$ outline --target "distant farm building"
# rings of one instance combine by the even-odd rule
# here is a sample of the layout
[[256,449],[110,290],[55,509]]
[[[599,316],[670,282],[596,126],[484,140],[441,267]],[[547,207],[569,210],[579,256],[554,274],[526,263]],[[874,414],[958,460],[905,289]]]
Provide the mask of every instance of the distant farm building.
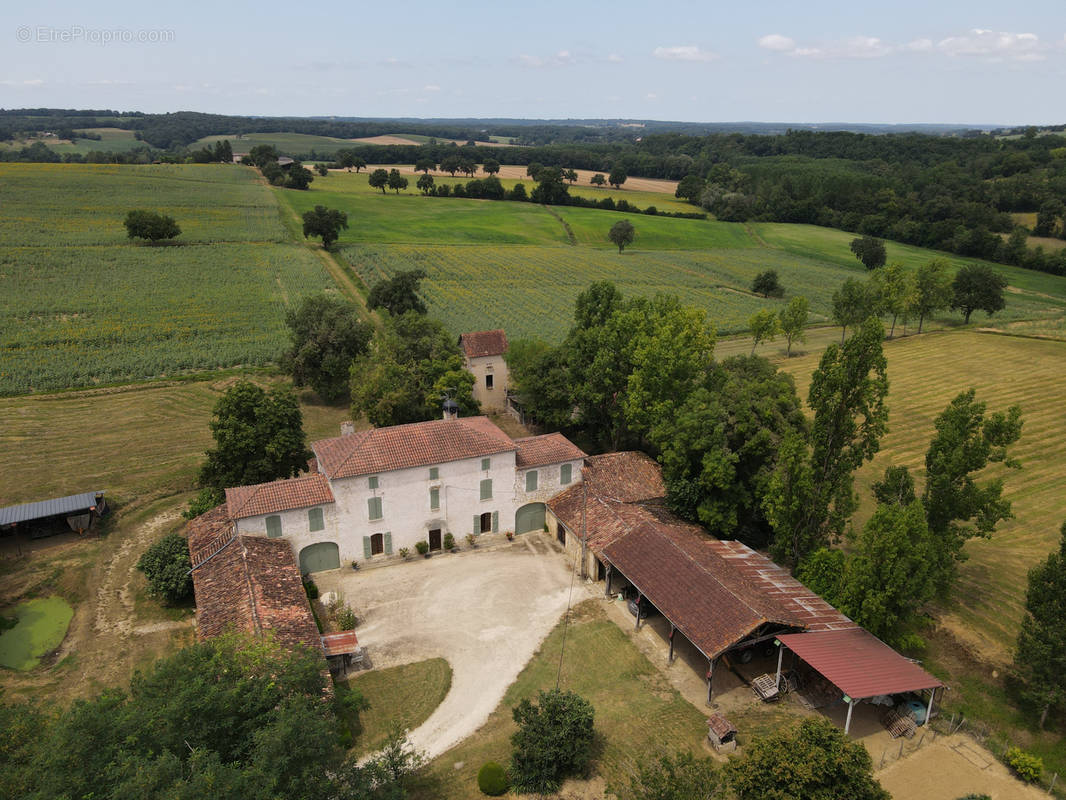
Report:
[[31,503],[0,508],[0,533],[7,534],[25,533],[31,538],[39,538],[69,531],[81,534],[90,530],[107,511],[103,492],[97,491],[78,494]]
[[463,352],[466,369],[474,375],[473,397],[483,409],[501,411],[506,408],[506,401],[509,384],[509,374],[505,357],[508,347],[506,335],[503,330],[496,330],[465,333],[459,336],[459,344]]

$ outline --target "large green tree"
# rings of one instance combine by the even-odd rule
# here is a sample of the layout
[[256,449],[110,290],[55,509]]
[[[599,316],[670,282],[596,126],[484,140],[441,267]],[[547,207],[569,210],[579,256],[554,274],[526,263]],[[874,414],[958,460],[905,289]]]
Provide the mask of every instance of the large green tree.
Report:
[[479,408],[470,391],[472,383],[462,381],[463,359],[455,338],[437,321],[415,312],[387,317],[384,329],[375,335],[368,353],[357,358],[352,364],[350,376],[353,417],[365,415],[372,424],[379,427],[440,418],[442,399],[439,393],[446,387],[454,390],[451,398],[459,404],[461,416],[479,414]]
[[880,800],[889,800],[890,796],[874,778],[872,760],[862,743],[854,742],[828,719],[817,717],[791,726],[781,727],[749,744],[743,757],[730,760],[725,767],[730,785],[738,800]]
[[971,264],[963,267],[957,272],[952,284],[953,295],[950,306],[953,310],[961,310],[964,315],[964,322],[968,324],[973,310],[983,310],[990,316],[1005,307],[1004,291],[1007,285],[1006,279],[992,268],[981,264]]
[[811,381],[807,403],[814,413],[809,442],[809,458],[803,460],[798,442],[788,441],[788,458],[782,458],[775,481],[767,495],[767,514],[775,533],[771,550],[776,558],[795,566],[806,555],[840,535],[856,506],[853,488],[853,472],[875,455],[887,425],[887,409],[883,402],[888,390],[885,359],[882,351],[883,327],[876,318],[868,318],[851,338],[841,345],[832,344],[827,348]]
[[[407,756],[374,759],[363,767],[347,760],[338,739],[337,703],[323,702],[324,682],[321,655],[308,650],[288,651],[270,641],[229,634],[188,647],[135,675],[128,690],[109,689],[64,709],[43,711],[23,703],[0,707],[4,744],[0,753],[6,796],[32,798],[188,798],[211,797],[220,800],[266,800],[280,797],[304,800],[326,797],[398,799],[417,760]],[[358,693],[346,702],[349,709],[360,706]],[[387,752],[403,751],[403,744],[392,742]],[[14,748],[7,746],[13,735],[23,737]]]
[[177,533],[172,533],[153,543],[141,556],[137,563],[137,569],[144,573],[149,586],[148,593],[171,605],[180,603],[192,596],[193,590],[189,550],[186,538]]
[[563,778],[581,774],[587,767],[592,755],[594,710],[589,702],[576,693],[555,688],[548,691],[540,691],[535,705],[528,698],[521,701],[513,710],[513,718],[518,727],[511,739],[513,750],[510,772],[511,781],[517,792],[548,794],[556,792]]
[[199,481],[202,486],[219,489],[261,483],[295,476],[305,469],[310,454],[302,426],[302,416],[294,393],[289,388],[279,387],[267,391],[247,380],[241,380],[230,387],[216,403],[210,427],[217,447],[206,452],[207,458],[200,470]]
[[418,293],[421,281],[427,277],[427,273],[421,269],[398,271],[392,278],[380,280],[370,291],[366,302],[370,309],[383,308],[393,316],[412,312],[425,315],[427,308]]
[[754,355],[759,344],[765,341],[773,342],[780,331],[778,315],[770,309],[761,309],[750,317],[748,321],[749,330],[752,340],[752,346],[751,355]]
[[916,270],[912,313],[919,318],[918,333],[921,333],[925,318],[948,307],[953,295],[950,265],[944,258],[935,258],[920,267]]
[[877,299],[877,306],[880,311],[891,316],[889,339],[893,338],[897,318],[904,317],[904,326],[914,305],[916,294],[915,275],[899,262],[893,262],[875,270],[871,276],[872,285],[871,289]]
[[625,800],[711,800],[727,797],[727,788],[720,769],[711,758],[693,756],[689,751],[675,754],[660,755],[650,763],[638,763],[636,775],[630,778],[627,787],[616,793]]
[[1008,448],[1020,438],[1022,426],[1020,406],[1012,406],[1005,412],[986,414],[987,404],[976,400],[975,389],[958,394],[934,422],[936,433],[926,454],[926,484],[922,498],[934,543],[935,572],[934,579],[939,592],[946,595],[955,580],[958,562],[965,559],[963,548],[966,541],[974,537],[990,537],[999,522],[1011,517],[1011,503],[1002,497],[1003,478],[993,478],[979,484],[975,476],[990,463],[1003,463],[1014,468],[1018,463],[1009,457]]
[[831,311],[833,320],[842,327],[842,344],[849,327],[854,327],[877,312],[877,304],[869,285],[862,281],[850,277],[833,293],[831,301]]
[[290,371],[297,386],[310,385],[323,400],[334,401],[348,395],[350,366],[354,358],[366,352],[373,332],[373,326],[360,320],[358,311],[354,304],[333,296],[319,294],[305,297],[298,307],[290,309],[286,314],[286,322],[290,332],[291,347],[282,361]]
[[617,221],[610,229],[607,238],[618,247],[620,255],[623,252],[624,248],[632,243],[635,237],[635,229],[632,223],[627,219]]
[[317,236],[321,238],[324,247],[328,250],[333,243],[337,241],[340,231],[348,228],[347,213],[334,209],[330,209],[317,204],[312,211],[305,212],[302,216],[303,225],[302,229],[304,237]]
[[809,302],[805,296],[794,296],[789,302],[787,306],[779,312],[779,324],[781,332],[787,342],[786,357],[791,357],[791,350],[794,342],[802,344],[806,339],[805,331],[809,313]]
[[173,218],[166,215],[144,210],[133,210],[128,212],[124,224],[129,238],[141,238],[153,244],[176,237],[181,234],[181,229]]
[[765,547],[772,533],[764,511],[764,498],[775,472],[783,441],[791,435],[805,437],[806,424],[793,379],[762,358],[734,357],[713,365],[703,385],[680,396],[676,403],[664,411],[648,438],[658,451],[671,508],[682,517],[703,524],[722,538],[737,538],[754,547]]
[[885,265],[887,258],[886,248],[883,241],[872,236],[863,236],[852,240],[849,247],[858,260],[869,270],[874,270]]
[[1026,599],[1026,612],[1020,628],[1014,662],[1016,692],[1024,703],[1039,712],[1039,726],[1043,728],[1050,711],[1066,713],[1066,523],[1061,527],[1059,551],[1050,554],[1047,559],[1029,571]]
[[368,177],[368,182],[369,186],[380,189],[384,195],[389,184],[389,172],[381,167],[372,171]]

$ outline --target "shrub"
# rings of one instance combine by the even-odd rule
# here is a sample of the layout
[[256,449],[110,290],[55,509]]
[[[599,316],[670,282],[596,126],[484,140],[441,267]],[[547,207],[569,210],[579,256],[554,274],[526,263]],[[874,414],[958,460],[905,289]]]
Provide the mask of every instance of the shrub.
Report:
[[336,618],[337,624],[340,630],[346,631],[354,630],[358,621],[355,613],[350,606],[346,605],[338,611]]
[[470,533],[465,536],[465,540],[470,547],[473,548],[477,546],[477,538],[474,534]]
[[425,540],[417,541],[415,546],[417,551],[420,555],[426,555],[429,551],[429,543]]
[[191,563],[187,543],[183,536],[173,532],[159,540],[146,550],[137,563],[137,568],[144,573],[149,585],[148,592],[168,604],[178,604],[192,595]]
[[410,553],[410,549],[406,547],[402,547],[398,549],[398,554],[405,560],[409,559]]
[[1043,760],[1016,747],[1010,747],[1006,752],[1004,757],[1007,765],[1023,780],[1030,783],[1035,782],[1040,778],[1043,771]]
[[181,229],[172,217],[144,210],[133,210],[128,212],[124,222],[129,238],[139,238],[144,239],[154,244],[159,241],[173,238],[181,234]]
[[594,712],[592,705],[574,692],[554,689],[539,692],[537,706],[525,698],[513,710],[513,717],[519,728],[511,737],[513,748],[511,775],[516,788],[522,793],[554,793],[563,778],[583,772],[589,764],[594,736],[593,724]]
[[455,549],[455,541],[454,536],[450,533],[445,533],[443,540],[443,548],[449,551]]
[[495,762],[491,761],[485,763],[480,769],[477,776],[478,786],[482,793],[489,796],[499,796],[504,794],[509,787],[504,767]]
[[224,492],[220,489],[213,487],[206,487],[201,489],[195,497],[191,501],[187,510],[182,512],[182,516],[187,519],[192,519],[206,512],[211,510],[225,501]]
[[759,294],[765,297],[780,297],[784,295],[784,289],[780,284],[777,272],[774,270],[768,270],[758,274],[754,279],[751,286],[751,291],[756,294]]
[[319,589],[311,577],[305,577],[303,580],[303,585],[307,596],[309,600],[314,600],[319,598]]

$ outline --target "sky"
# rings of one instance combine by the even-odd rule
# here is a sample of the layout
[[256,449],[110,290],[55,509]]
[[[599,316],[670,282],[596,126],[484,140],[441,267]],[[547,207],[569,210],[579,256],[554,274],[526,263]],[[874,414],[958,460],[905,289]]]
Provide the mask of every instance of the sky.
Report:
[[1062,0],[912,0],[829,2],[817,0],[599,2],[591,0],[383,2],[320,0],[314,3],[226,2],[149,3],[100,1],[11,4],[0,22],[0,107],[104,108],[150,112],[186,110],[244,115],[410,117],[626,118],[716,122],[732,121],[993,124],[1066,123],[1066,2]]

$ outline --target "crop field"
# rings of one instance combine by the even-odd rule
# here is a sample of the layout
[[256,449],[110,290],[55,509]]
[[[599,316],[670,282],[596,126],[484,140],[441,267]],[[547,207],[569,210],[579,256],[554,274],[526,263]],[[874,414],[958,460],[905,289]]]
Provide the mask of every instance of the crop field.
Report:
[[[319,259],[306,248],[288,241],[275,198],[250,169],[220,166],[154,166],[2,164],[0,172],[0,322],[0,394],[16,394],[152,378],[183,371],[271,362],[285,343],[283,309],[304,294],[326,289],[332,284]],[[126,210],[146,207],[173,215],[184,230],[176,245],[153,247],[128,242],[122,223]]]
[[[1011,452],[1023,465],[1017,471],[994,465],[982,477],[1004,477],[1004,496],[1012,501],[1015,518],[1001,524],[991,540],[970,540],[965,549],[971,558],[962,565],[958,601],[946,610],[945,622],[981,655],[999,662],[1007,660],[1022,616],[1027,570],[1057,547],[1060,526],[1066,518],[1066,496],[1062,491],[1066,446],[1066,411],[1061,398],[1062,376],[1066,371],[1066,344],[970,331],[953,331],[903,338],[885,344],[889,384],[889,430],[875,459],[859,471],[856,487],[863,502],[855,523],[860,526],[873,510],[870,487],[890,464],[910,467],[920,488],[924,478],[924,456],[934,432],[933,420],[958,393],[973,386],[990,411],[1004,410],[1014,403],[1021,406],[1024,424],[1021,439]],[[786,361],[780,365],[795,376],[798,389],[804,398],[819,357],[815,354]]]
[[110,152],[124,152],[146,146],[144,142],[137,140],[132,130],[113,128],[89,128],[85,129],[76,129],[75,134],[83,131],[101,135],[100,140],[84,138],[75,138],[74,140],[58,139],[52,137],[12,142],[0,142],[0,149],[20,149],[31,144],[35,141],[41,141],[52,150],[62,155],[67,153],[83,155],[93,151]]
[[[399,271],[419,267],[429,274],[422,287],[431,311],[454,332],[502,326],[512,338],[532,336],[559,342],[570,325],[574,297],[593,280],[612,279],[628,294],[674,293],[707,309],[720,334],[743,332],[751,314],[763,307],[780,308],[792,294],[803,294],[810,300],[812,325],[828,321],[832,292],[846,279],[867,274],[848,249],[851,234],[811,226],[729,223],[644,216],[572,207],[547,208],[527,203],[423,197],[413,192],[384,194],[368,186],[365,174],[334,172],[304,192],[278,191],[279,196],[299,214],[319,204],[347,211],[351,226],[339,239],[341,254],[368,286]],[[1011,283],[1007,309],[989,318],[980,311],[973,316],[976,323],[1066,339],[1066,279],[999,265]],[[889,242],[889,257],[915,267],[935,257],[946,257],[955,268],[973,261]],[[784,300],[759,298],[748,290],[758,271],[776,269],[788,294]],[[631,219],[636,229],[636,241],[620,256],[605,234],[618,219]],[[958,324],[958,314],[946,314],[932,325]]]

